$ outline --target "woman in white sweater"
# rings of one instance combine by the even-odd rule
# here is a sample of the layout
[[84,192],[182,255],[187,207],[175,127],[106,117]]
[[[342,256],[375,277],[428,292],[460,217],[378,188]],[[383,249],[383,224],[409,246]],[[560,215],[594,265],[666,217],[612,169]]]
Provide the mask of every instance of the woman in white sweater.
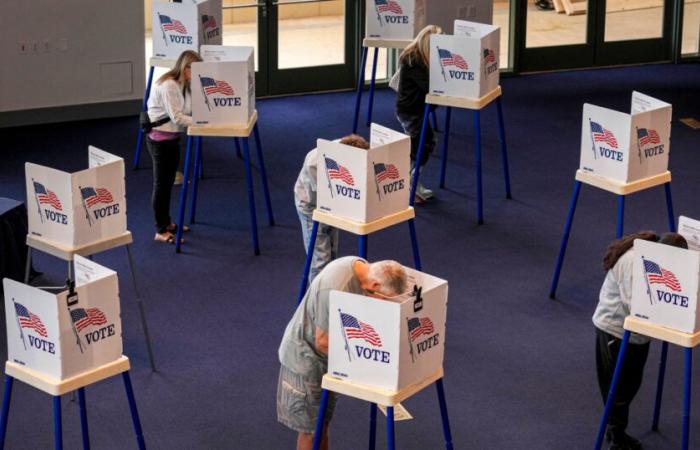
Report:
[[151,123],[161,123],[152,129],[147,136],[147,144],[153,163],[153,181],[152,204],[154,210],[156,230],[155,241],[174,243],[177,226],[171,219],[169,211],[171,192],[180,157],[180,136],[186,127],[193,124],[191,113],[191,92],[190,88],[191,72],[191,64],[202,60],[196,51],[187,50],[179,56],[173,68],[158,79],[148,101],[148,115]]

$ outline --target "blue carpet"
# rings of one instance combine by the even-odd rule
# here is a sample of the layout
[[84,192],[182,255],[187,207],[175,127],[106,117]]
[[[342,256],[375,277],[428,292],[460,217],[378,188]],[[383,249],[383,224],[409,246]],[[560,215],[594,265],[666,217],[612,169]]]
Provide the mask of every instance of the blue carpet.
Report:
[[[431,203],[418,207],[416,223],[424,270],[450,281],[445,386],[456,448],[495,449],[586,449],[592,447],[602,406],[595,378],[594,333],[590,320],[603,276],[599,260],[615,232],[615,196],[583,186],[556,302],[548,299],[549,286],[578,162],[582,103],[588,102],[628,112],[633,88],[673,104],[671,168],[676,213],[700,219],[698,133],[677,122],[680,117],[700,116],[700,68],[698,64],[649,66],[521,76],[502,80],[514,200],[505,200],[498,148],[495,106],[483,112],[485,225],[477,226],[471,119],[466,111],[454,112],[447,185]],[[216,448],[255,449],[293,449],[295,434],[276,422],[275,395],[278,366],[276,351],[285,326],[293,311],[304,252],[291,189],[304,156],[318,138],[337,138],[351,130],[353,93],[336,93],[259,101],[260,126],[277,226],[268,227],[258,178],[256,188],[262,254],[256,258],[251,251],[243,167],[230,141],[205,139],[205,179],[201,186],[198,219],[180,256],[170,246],[154,243],[150,204],[150,160],[144,152],[141,170],[127,172],[129,228],[135,235],[134,248],[141,292],[147,310],[159,372],[150,372],[124,250],[112,250],[95,259],[120,273],[125,352],[132,360],[132,378],[148,447],[172,449]],[[24,199],[24,161],[29,161],[71,171],[87,167],[87,146],[91,144],[131,160],[135,138],[136,117],[3,130],[0,196]],[[660,433],[649,432],[660,345],[653,344],[642,388],[633,406],[629,432],[642,438],[648,450],[680,447],[682,391],[682,351],[671,347]],[[87,389],[92,448],[119,449],[135,446],[123,385],[117,377]],[[7,448],[49,448],[52,444],[51,398],[16,382],[8,428]],[[403,449],[440,449],[442,441],[436,392],[431,387],[404,403],[416,419],[397,424],[397,446]],[[344,397],[339,403],[330,432],[334,449],[356,449],[367,445],[368,404]],[[625,230],[667,229],[663,188],[632,195],[627,202]],[[412,265],[408,231],[402,224],[369,237],[369,259],[392,258]],[[78,407],[67,397],[63,399],[66,449],[80,447]],[[393,111],[394,92],[382,89],[376,96],[375,121],[399,130]],[[45,274],[37,283],[60,283],[66,270],[62,262],[39,254],[35,266]],[[423,174],[425,185],[436,188],[440,161],[434,157]],[[700,412],[691,420],[691,448],[700,448]],[[356,240],[343,234],[340,254],[356,253]],[[380,420],[378,449],[385,445],[384,424]],[[698,405],[700,388],[695,387],[694,405]]]

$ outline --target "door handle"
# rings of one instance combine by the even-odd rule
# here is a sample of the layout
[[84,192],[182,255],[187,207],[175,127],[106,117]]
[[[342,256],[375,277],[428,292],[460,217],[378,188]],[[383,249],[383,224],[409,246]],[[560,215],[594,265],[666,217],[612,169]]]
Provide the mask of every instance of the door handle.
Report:
[[239,9],[243,8],[256,7],[261,8],[261,12],[262,18],[267,18],[267,8],[268,6],[266,1],[260,1],[256,3],[241,4],[233,5],[228,5],[224,4],[221,9]]
[[333,1],[335,0],[300,0],[284,1],[282,2],[275,0],[272,3],[273,6],[284,5],[298,4],[309,3],[319,3]]

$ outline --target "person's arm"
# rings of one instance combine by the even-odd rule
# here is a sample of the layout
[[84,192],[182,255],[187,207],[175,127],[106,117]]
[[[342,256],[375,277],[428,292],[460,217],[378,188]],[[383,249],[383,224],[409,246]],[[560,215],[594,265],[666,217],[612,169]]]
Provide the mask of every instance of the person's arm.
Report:
[[164,94],[164,107],[167,114],[171,121],[182,127],[192,126],[194,123],[192,117],[184,113],[184,106],[185,100],[181,90],[176,82],[172,81],[167,83]]
[[315,330],[315,347],[318,352],[326,355],[328,354],[329,336],[327,332],[317,326]]

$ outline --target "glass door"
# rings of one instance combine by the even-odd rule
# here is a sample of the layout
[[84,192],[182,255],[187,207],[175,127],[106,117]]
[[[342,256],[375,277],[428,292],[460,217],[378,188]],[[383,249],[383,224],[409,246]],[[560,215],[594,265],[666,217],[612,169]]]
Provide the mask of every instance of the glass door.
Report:
[[226,0],[223,6],[224,14],[224,45],[249,45],[255,47],[256,63],[256,91],[258,95],[274,95],[313,91],[352,88],[354,83],[358,32],[357,19],[358,15],[356,2],[348,0]]
[[671,36],[672,14],[672,0],[520,0],[519,42],[520,48],[519,71],[548,70],[636,63],[670,60],[672,53]]

